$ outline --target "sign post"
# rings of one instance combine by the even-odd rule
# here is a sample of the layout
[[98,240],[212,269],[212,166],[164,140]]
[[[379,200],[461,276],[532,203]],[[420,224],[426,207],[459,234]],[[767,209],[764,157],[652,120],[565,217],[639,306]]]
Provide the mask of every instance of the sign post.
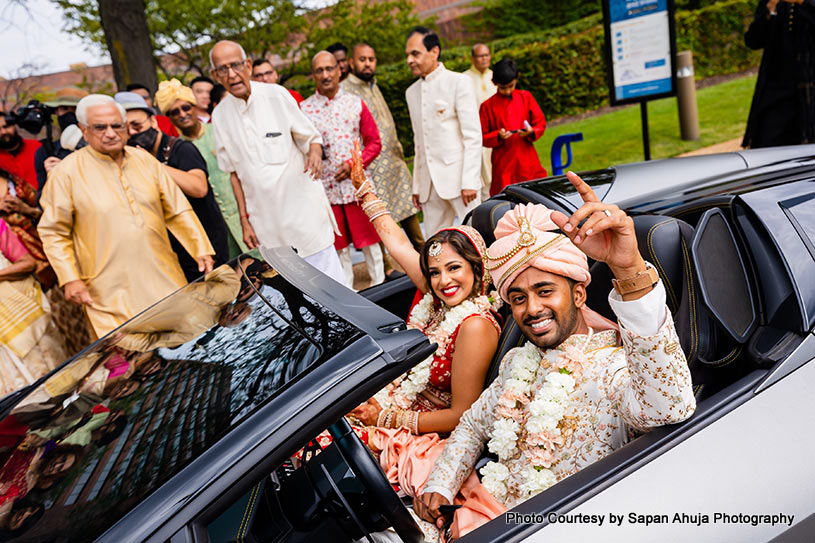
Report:
[[608,82],[611,105],[640,103],[644,152],[645,160],[650,160],[650,148],[646,101],[675,95],[677,86],[675,65],[676,47],[673,0],[603,0],[605,39],[605,54],[608,70]]

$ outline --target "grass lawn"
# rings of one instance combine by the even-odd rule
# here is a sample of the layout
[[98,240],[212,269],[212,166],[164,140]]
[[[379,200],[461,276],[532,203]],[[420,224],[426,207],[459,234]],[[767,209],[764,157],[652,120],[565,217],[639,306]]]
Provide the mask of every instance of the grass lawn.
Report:
[[[743,136],[756,79],[754,75],[729,81],[697,91],[697,97],[701,138],[697,141],[682,141],[680,136],[676,98],[668,98],[648,103],[648,112],[652,158],[665,158]],[[535,145],[544,166],[551,174],[550,148],[556,136],[566,133],[583,132],[583,141],[572,144],[573,162],[569,168],[575,170],[587,170],[604,168],[616,164],[641,161],[644,157],[643,153],[639,104],[601,115],[548,128],[541,139]]]

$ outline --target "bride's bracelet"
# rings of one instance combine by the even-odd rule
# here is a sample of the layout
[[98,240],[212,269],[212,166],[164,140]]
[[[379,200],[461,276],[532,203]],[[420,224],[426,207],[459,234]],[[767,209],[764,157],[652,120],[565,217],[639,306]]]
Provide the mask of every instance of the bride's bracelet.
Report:
[[370,180],[366,179],[355,192],[355,197],[358,202],[362,202],[365,195],[370,194],[376,195],[373,185]]
[[372,223],[375,219],[390,213],[385,203],[379,199],[372,200],[362,205],[362,210]]
[[377,419],[377,426],[385,428],[396,429],[404,426],[409,429],[412,434],[418,435],[418,422],[419,412],[399,409],[383,409],[380,413]]

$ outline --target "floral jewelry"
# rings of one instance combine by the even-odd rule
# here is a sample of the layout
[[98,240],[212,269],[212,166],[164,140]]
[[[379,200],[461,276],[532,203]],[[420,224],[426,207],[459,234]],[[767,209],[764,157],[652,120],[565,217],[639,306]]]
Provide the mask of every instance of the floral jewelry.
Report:
[[[454,332],[468,316],[483,313],[490,310],[491,306],[490,297],[483,295],[470,298],[453,307],[442,309],[438,314],[433,309],[434,300],[432,295],[429,291],[411,312],[407,327],[423,331],[430,341],[438,345],[435,353],[417,365],[409,372],[404,375],[399,384],[391,393],[391,402],[401,409],[409,409],[418,394],[426,388],[430,378],[430,371],[434,356],[443,356],[449,347]],[[435,318],[442,313],[444,318]]]
[[[541,364],[542,357],[536,346],[529,342],[514,355],[510,369],[510,377],[506,382],[496,410],[499,417],[493,424],[492,436],[487,445],[489,450],[498,456],[500,462],[490,462],[481,469],[482,483],[491,494],[502,502],[506,500],[509,491],[507,482],[510,474],[508,468],[502,463],[516,456],[520,450],[530,464],[523,473],[523,482],[520,487],[519,498],[524,501],[557,483],[557,478],[550,468],[557,462],[556,451],[566,443],[561,430],[570,394],[575,390],[576,381],[581,379],[586,362],[585,348],[588,339],[583,348],[568,346],[560,356],[552,371],[545,376],[543,384],[531,400],[532,392]],[[526,430],[526,442],[522,451],[519,442],[519,435]],[[525,409],[529,413],[524,425]]]

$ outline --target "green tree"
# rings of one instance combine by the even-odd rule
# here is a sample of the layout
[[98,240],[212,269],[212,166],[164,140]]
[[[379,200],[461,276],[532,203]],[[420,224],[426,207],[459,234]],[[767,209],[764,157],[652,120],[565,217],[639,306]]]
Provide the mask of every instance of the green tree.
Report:
[[429,21],[420,19],[412,13],[414,6],[413,0],[386,0],[379,2],[361,2],[354,0],[340,0],[322,14],[320,24],[315,27],[308,36],[308,41],[314,44],[311,50],[315,52],[335,42],[341,42],[350,49],[355,44],[363,41],[375,48],[378,62],[382,64],[405,60],[405,51],[406,35],[410,28],[419,25],[429,25]]
[[[222,39],[233,39],[242,43],[246,50],[263,54],[274,48],[284,57],[298,41],[291,38],[303,32],[306,24],[294,0],[243,0],[239,2],[225,2],[221,0],[197,0],[193,3],[179,0],[134,0],[136,4],[143,3],[141,10],[147,28],[139,33],[149,40],[151,46],[150,57],[172,53],[176,59],[173,72],[179,70],[187,73],[206,74],[208,66],[206,55],[210,44]],[[106,41],[98,3],[112,0],[51,0],[64,11],[66,30],[77,35],[89,44],[113,52]],[[163,71],[166,65],[159,65]]]
[[[280,73],[285,78],[309,72],[311,54],[335,41],[341,41],[349,46],[364,39],[376,47],[381,60],[391,62],[404,56],[405,34],[410,27],[422,22],[412,13],[413,5],[410,0],[387,0],[371,4],[352,0],[342,0],[327,8],[307,10],[304,0],[244,0],[237,2],[218,0],[197,0],[193,3],[180,0],[145,0],[144,13],[154,56],[170,54],[176,58],[172,68],[159,64],[166,78],[176,74],[206,74],[208,70],[208,53],[212,44],[221,39],[231,39],[240,43],[250,56],[256,57],[276,54],[290,62]],[[77,35],[93,46],[109,49],[99,15],[99,2],[117,0],[51,0],[64,11],[67,31]]]

